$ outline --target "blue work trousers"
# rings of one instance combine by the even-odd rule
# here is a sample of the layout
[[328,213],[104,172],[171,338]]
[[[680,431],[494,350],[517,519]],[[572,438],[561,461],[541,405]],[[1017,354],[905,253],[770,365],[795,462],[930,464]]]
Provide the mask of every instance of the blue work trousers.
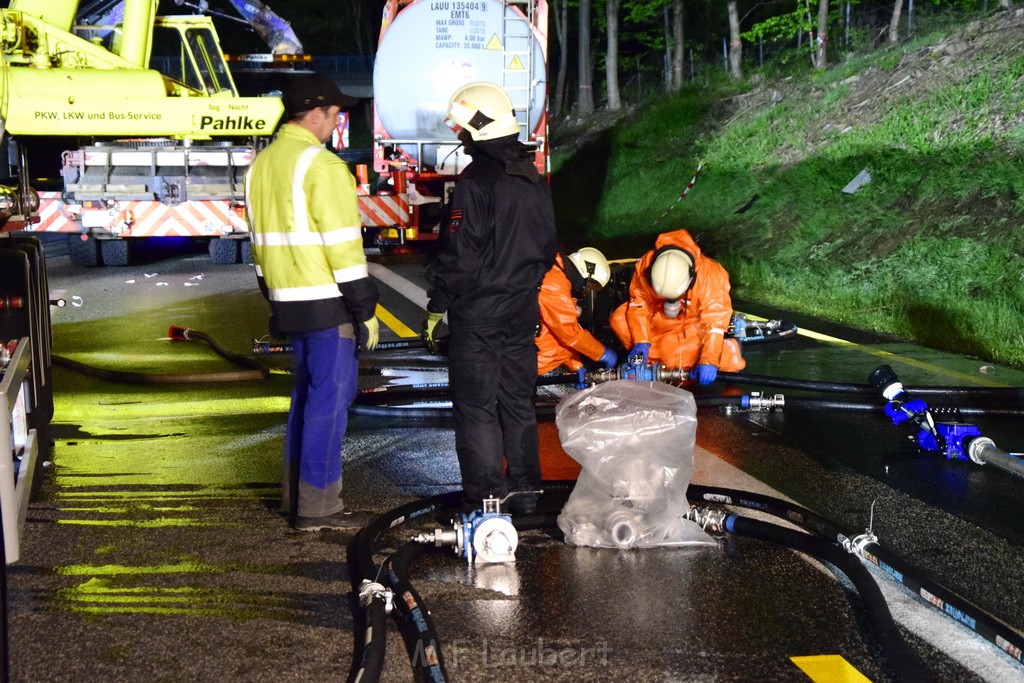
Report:
[[290,334],[296,362],[294,386],[286,431],[282,508],[295,517],[318,517],[332,514],[342,510],[342,447],[347,425],[347,412],[355,397],[357,389],[358,358],[355,340],[341,336],[338,327],[304,334]]
[[501,497],[511,488],[537,488],[541,480],[534,396],[537,367],[537,356],[534,340],[539,311],[531,308],[496,324],[476,326],[452,325],[449,349],[449,376],[456,430],[456,447],[465,495],[475,501],[490,495]]

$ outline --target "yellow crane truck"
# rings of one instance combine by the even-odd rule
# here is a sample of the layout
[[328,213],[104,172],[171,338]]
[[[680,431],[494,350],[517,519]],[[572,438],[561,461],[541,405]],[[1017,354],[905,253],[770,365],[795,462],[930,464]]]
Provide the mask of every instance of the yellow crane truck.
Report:
[[[22,230],[72,233],[71,260],[80,265],[127,265],[132,238],[162,236],[209,238],[213,260],[225,263],[247,258],[242,176],[262,142],[272,136],[283,110],[279,97],[240,97],[228,69],[211,19],[206,16],[156,16],[157,0],[125,0],[116,25],[73,25],[80,2],[69,0],[12,0],[0,13],[0,131],[9,150],[11,183],[0,189],[0,231]],[[62,180],[47,187],[34,188],[31,165],[51,165]],[[57,140],[67,149],[53,151]]]

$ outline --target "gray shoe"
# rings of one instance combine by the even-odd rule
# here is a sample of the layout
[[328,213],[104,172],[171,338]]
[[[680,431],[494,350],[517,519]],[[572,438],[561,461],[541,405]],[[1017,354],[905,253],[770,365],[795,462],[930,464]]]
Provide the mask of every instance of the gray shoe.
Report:
[[374,519],[376,514],[345,509],[331,515],[316,517],[296,517],[292,528],[301,531],[318,531],[323,529],[346,530],[358,529],[364,526]]

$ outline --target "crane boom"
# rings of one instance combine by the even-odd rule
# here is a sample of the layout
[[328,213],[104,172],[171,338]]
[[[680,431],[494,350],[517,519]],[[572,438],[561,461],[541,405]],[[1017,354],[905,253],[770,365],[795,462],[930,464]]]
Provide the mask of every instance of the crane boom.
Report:
[[242,18],[237,17],[209,8],[208,0],[198,0],[194,3],[187,0],[174,0],[176,5],[188,7],[202,14],[209,14],[247,24],[270,47],[272,55],[300,55],[304,53],[302,45],[288,22],[275,13],[268,7],[258,0],[227,0]]
[[288,22],[276,14],[268,7],[258,0],[228,0],[235,9],[250,25],[271,49],[272,54],[303,54],[303,47]]

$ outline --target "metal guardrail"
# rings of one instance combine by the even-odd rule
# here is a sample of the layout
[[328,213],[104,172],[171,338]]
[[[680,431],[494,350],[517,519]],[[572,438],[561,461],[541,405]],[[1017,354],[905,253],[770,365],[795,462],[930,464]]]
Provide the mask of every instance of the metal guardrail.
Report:
[[26,515],[38,453],[36,430],[28,428],[28,412],[30,384],[29,366],[31,357],[31,343],[25,336],[19,342],[8,364],[3,370],[0,379],[0,450],[0,488],[0,513],[2,517],[3,539],[6,563],[10,564],[20,559],[20,539]]

